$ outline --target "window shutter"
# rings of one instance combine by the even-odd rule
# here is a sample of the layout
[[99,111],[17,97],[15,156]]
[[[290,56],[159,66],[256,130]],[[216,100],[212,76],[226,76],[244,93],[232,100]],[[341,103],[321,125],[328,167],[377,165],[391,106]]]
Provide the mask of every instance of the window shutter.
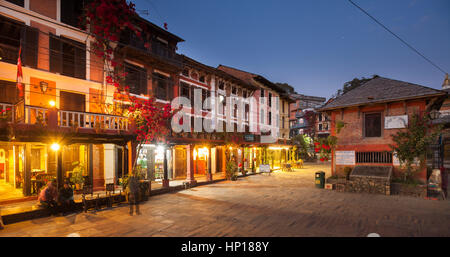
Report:
[[381,114],[379,113],[373,113],[371,114],[366,114],[365,117],[365,136],[368,137],[380,137],[381,135]]
[[86,46],[80,44],[79,46],[77,45],[74,46],[75,50],[75,58],[74,63],[75,65],[74,76],[77,78],[85,79],[86,77]]
[[24,30],[24,39],[22,42],[22,48],[23,54],[22,52],[24,66],[25,65],[34,68],[38,67],[37,66],[38,50],[38,30],[35,28],[30,27],[26,26]]
[[139,86],[140,84],[140,93],[145,94],[147,94],[147,73],[145,69],[142,69],[139,73],[139,77],[140,81]]
[[50,71],[56,73],[62,73],[62,45],[61,40],[57,37],[53,35],[50,35],[49,39],[50,51]]

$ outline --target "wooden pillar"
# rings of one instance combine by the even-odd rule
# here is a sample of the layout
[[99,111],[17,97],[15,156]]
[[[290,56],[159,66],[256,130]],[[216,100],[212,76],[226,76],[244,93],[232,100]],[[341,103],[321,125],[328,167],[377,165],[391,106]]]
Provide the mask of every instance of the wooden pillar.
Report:
[[63,177],[62,162],[62,152],[64,148],[65,147],[60,147],[60,148],[57,152],[57,187],[58,189],[62,187],[63,185]]
[[167,150],[168,149],[164,148],[163,159],[163,177],[162,184],[164,188],[165,188],[169,187],[168,170],[167,152]]
[[250,153],[250,157],[252,172],[254,173],[256,172],[255,165],[255,158],[254,158],[256,151],[254,148],[249,148],[251,149]]
[[194,150],[194,145],[187,145],[186,149],[187,153],[187,172],[186,181],[190,182],[191,184],[195,184],[196,182],[194,175],[194,162],[193,158]]
[[31,144],[26,142],[25,147],[25,153],[23,158],[24,160],[23,174],[24,172],[23,181],[23,192],[24,196],[30,196],[31,194],[31,157],[32,159],[31,152]]
[[88,147],[88,176],[89,180],[88,183],[84,182],[89,185],[93,185],[93,176],[94,172],[93,163],[93,144],[89,144]]
[[209,145],[208,149],[208,153],[207,166],[207,181],[211,181],[213,180],[211,166],[211,157],[212,159],[211,152],[211,148]]
[[136,148],[136,144],[131,141],[129,141],[127,142],[128,154],[128,161],[129,173],[130,175],[133,171],[133,166],[137,153],[136,154],[137,149]]

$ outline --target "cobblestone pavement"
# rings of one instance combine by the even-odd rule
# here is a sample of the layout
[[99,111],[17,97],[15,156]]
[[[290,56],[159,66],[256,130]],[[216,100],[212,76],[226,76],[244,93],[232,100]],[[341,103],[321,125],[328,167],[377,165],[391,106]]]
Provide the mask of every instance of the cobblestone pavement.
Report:
[[93,213],[82,213],[61,217],[49,217],[9,225],[0,231],[0,236],[365,236],[373,231],[383,236],[450,236],[450,201],[437,201],[408,197],[345,193],[314,188],[314,171],[325,170],[329,175],[329,167],[317,165],[306,165],[305,169],[287,173],[281,172],[270,175],[257,175],[241,178],[237,181],[227,181],[194,188],[174,193],[155,196],[141,205],[142,215],[130,217],[128,213],[128,206],[117,207]]

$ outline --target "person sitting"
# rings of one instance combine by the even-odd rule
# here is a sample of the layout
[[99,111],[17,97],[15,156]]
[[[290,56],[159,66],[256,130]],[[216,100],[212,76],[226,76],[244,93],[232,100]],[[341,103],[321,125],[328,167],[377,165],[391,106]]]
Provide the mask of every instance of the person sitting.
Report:
[[73,190],[70,186],[68,181],[65,181],[63,187],[59,190],[58,197],[58,202],[61,206],[61,209],[64,215],[69,212],[73,210],[75,205],[74,200]]
[[0,230],[4,229],[4,226],[3,221],[0,213]]
[[52,215],[56,214],[57,212],[57,203],[56,201],[57,195],[56,180],[52,180],[54,181],[49,182],[45,188],[40,192],[38,200],[42,205],[49,209]]

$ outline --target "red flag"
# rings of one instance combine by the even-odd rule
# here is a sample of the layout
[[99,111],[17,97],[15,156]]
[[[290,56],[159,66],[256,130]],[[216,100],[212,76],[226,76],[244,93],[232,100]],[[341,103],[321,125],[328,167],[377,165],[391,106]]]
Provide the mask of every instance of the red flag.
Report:
[[168,26],[167,23],[164,23],[164,27],[167,31],[168,30]]
[[17,84],[16,84],[19,91],[19,98],[23,98],[24,96],[24,85],[22,84],[23,76],[22,70],[21,55],[21,46],[19,49],[19,52],[17,64]]

